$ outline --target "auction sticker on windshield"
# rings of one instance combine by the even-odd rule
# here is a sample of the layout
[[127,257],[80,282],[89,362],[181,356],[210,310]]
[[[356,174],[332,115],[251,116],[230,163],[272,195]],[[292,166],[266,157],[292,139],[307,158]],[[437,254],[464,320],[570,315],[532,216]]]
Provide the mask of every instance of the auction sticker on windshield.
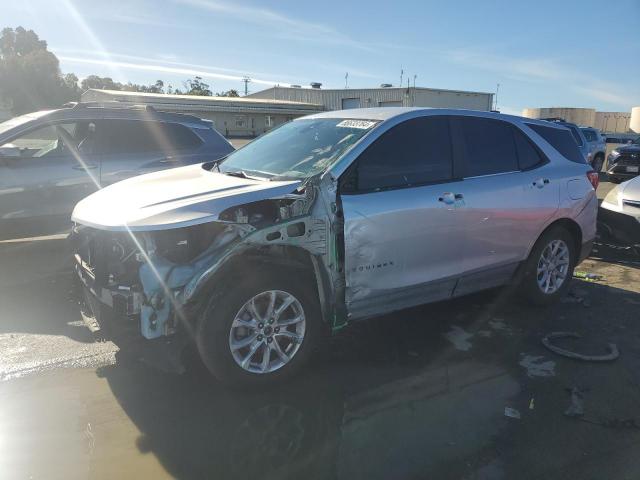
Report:
[[364,129],[368,129],[374,126],[377,123],[373,121],[361,120],[344,120],[336,125],[338,126],[336,127],[351,128]]

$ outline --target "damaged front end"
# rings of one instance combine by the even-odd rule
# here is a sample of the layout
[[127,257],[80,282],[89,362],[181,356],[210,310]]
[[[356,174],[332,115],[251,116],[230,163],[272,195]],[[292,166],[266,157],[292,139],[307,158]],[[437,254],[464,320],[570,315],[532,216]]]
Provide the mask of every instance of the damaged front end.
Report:
[[137,324],[141,335],[148,340],[180,337],[186,341],[193,340],[203,307],[215,293],[216,286],[231,282],[242,282],[242,275],[251,275],[250,271],[237,271],[248,258],[267,268],[277,268],[278,264],[296,262],[311,269],[316,280],[323,318],[335,329],[345,324],[346,316],[343,310],[344,286],[340,245],[342,229],[336,206],[335,188],[320,188],[320,179],[316,178],[290,193],[226,208],[207,222],[173,228],[141,228],[110,231],[77,222],[73,230],[76,270],[88,296],[97,321],[101,322],[101,314],[94,312],[106,306],[117,318],[129,318],[129,324]]

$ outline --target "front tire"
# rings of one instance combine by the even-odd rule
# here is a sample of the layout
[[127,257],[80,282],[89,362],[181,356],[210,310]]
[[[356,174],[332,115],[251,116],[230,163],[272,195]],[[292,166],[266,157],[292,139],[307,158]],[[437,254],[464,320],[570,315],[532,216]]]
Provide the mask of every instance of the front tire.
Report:
[[197,337],[197,346],[204,363],[214,376],[227,385],[241,388],[264,387],[277,383],[298,373],[308,360],[320,337],[320,311],[316,291],[295,272],[287,271],[269,275],[259,274],[236,285],[228,286],[210,301],[200,321]]
[[533,304],[545,306],[553,303],[566,294],[572,277],[577,257],[575,240],[567,230],[558,226],[548,230],[538,239],[525,263],[521,286],[521,292],[524,299]]

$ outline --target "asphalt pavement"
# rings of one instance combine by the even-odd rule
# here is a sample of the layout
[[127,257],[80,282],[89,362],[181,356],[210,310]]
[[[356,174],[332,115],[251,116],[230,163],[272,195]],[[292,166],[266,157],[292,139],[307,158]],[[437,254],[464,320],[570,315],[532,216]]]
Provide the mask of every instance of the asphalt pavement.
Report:
[[[274,391],[248,394],[224,390],[194,361],[186,375],[165,374],[119,352],[116,344],[93,337],[82,323],[71,285],[72,273],[64,238],[0,243],[0,479],[150,478],[375,479],[433,478],[442,479],[639,479],[640,475],[640,260],[627,249],[598,244],[591,257],[577,268],[584,279],[574,279],[570,294],[558,304],[543,310],[522,305],[500,290],[417,308],[353,325],[324,344],[302,376]],[[540,339],[553,331],[574,331],[582,338],[557,342],[568,349],[594,355],[605,353],[609,343],[615,344],[621,355],[614,361],[598,363],[569,359],[544,348]],[[576,404],[584,410],[582,417],[568,417],[564,412]],[[605,181],[599,191],[600,198],[609,186]]]

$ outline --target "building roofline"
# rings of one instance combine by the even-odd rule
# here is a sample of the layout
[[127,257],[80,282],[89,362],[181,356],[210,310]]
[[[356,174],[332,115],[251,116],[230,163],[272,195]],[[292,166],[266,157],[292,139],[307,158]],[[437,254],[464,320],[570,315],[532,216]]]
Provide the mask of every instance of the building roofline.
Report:
[[128,97],[136,97],[148,99],[169,100],[186,100],[195,105],[203,102],[210,103],[214,103],[218,102],[223,103],[253,103],[289,105],[293,106],[304,107],[304,106],[322,109],[322,105],[313,103],[282,100],[263,99],[259,98],[239,97],[204,96],[190,95],[182,95],[142,92],[99,89],[88,89],[83,95],[88,92],[95,92],[113,97],[121,96]]
[[442,92],[466,94],[489,95],[495,95],[495,93],[491,92],[469,91],[465,90],[447,89],[427,87],[375,87],[353,88],[318,88],[318,89],[306,86],[302,87],[274,86],[248,95],[248,97],[273,89],[278,89],[300,91],[300,90],[307,91],[332,92],[343,91],[360,91],[383,90],[385,91],[390,90],[410,90],[427,91]]

